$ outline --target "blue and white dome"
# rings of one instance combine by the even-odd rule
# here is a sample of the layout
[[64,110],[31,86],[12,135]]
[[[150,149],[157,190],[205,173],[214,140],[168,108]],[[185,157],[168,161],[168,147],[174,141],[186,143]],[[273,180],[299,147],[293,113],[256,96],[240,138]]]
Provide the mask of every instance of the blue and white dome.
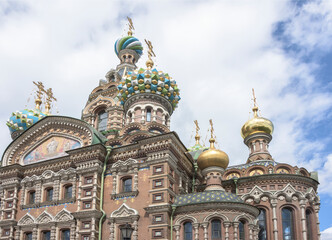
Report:
[[142,43],[136,38],[132,36],[127,36],[125,37],[119,38],[115,43],[115,53],[119,56],[120,51],[126,49],[134,50],[138,55],[139,57],[142,55],[143,51]]
[[22,132],[31,126],[42,118],[46,116],[46,115],[39,110],[35,109],[33,110],[27,109],[23,109],[25,110],[13,112],[12,115],[6,123],[9,128],[11,134],[12,134],[18,131]]

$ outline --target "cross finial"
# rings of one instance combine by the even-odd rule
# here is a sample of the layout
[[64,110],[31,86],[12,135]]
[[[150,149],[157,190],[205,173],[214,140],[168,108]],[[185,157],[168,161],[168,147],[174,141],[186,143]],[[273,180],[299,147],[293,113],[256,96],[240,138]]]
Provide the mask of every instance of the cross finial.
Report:
[[214,145],[215,140],[214,137],[214,129],[212,119],[209,120],[211,127],[211,137],[209,141],[210,143],[210,147],[211,149],[215,148]]
[[252,110],[253,110],[254,116],[255,117],[259,116],[258,115],[258,113],[257,113],[259,109],[258,109],[255,93],[254,88],[252,88],[253,99],[252,97],[252,99],[254,103],[254,106]]
[[196,145],[200,144],[199,143],[200,138],[199,131],[200,129],[198,125],[198,121],[196,119],[194,122],[196,126],[196,137],[195,135]]
[[153,67],[154,63],[152,59],[152,57],[156,57],[155,52],[154,54],[153,47],[151,41],[145,39],[145,43],[146,43],[149,49],[148,52],[148,58],[149,58],[146,63],[146,66],[149,68],[147,69],[151,69]]
[[129,16],[128,18],[127,16],[129,29],[128,32],[128,36],[132,36],[133,32],[132,30],[135,30],[132,20]]
[[52,90],[52,88],[48,88],[50,89],[45,90],[47,91],[43,90],[43,91],[47,96],[45,107],[45,112],[46,114],[50,114],[51,104],[52,101],[57,101],[57,100],[54,96]]
[[35,99],[36,106],[35,108],[39,110],[40,110],[40,106],[42,102],[41,97],[42,99],[43,92],[45,92],[44,86],[42,82],[37,82],[37,84],[34,80],[33,83],[34,84],[37,86],[38,90],[36,92],[36,101]]

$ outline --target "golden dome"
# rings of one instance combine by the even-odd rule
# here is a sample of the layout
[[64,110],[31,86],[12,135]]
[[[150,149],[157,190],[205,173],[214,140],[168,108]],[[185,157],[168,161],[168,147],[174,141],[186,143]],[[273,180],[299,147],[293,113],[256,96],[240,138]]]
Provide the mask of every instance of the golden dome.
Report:
[[229,159],[228,155],[224,152],[215,148],[214,145],[215,140],[216,139],[212,138],[208,141],[210,141],[210,148],[200,154],[197,160],[198,167],[202,170],[208,167],[216,166],[221,168],[226,169],[229,163]]
[[274,128],[273,123],[269,120],[265,118],[261,117],[259,117],[257,113],[258,109],[259,108],[255,106],[253,109],[254,115],[254,117],[246,122],[242,127],[241,132],[242,137],[245,138],[253,134],[258,133],[264,133],[272,135]]

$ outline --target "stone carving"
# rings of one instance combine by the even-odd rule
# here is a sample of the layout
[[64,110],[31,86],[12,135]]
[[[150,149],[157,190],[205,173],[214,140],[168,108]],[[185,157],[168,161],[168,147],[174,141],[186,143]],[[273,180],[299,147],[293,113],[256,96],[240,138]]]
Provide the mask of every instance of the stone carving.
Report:
[[18,221],[18,225],[21,226],[35,224],[36,222],[36,221],[33,216],[32,216],[28,213],[26,214]]
[[112,168],[115,168],[123,166],[130,166],[130,165],[138,163],[138,161],[134,159],[130,158],[124,161],[118,160],[120,161],[118,161],[112,165]]
[[138,215],[138,211],[134,209],[129,207],[124,203],[118,208],[118,209],[112,212],[110,217],[113,218],[125,217],[129,217],[134,215]]
[[61,210],[55,217],[55,221],[58,222],[64,222],[69,221],[74,219],[73,215],[67,210],[65,208]]
[[38,224],[49,223],[53,221],[54,221],[54,217],[50,214],[47,212],[45,211],[39,215],[36,220],[36,221]]

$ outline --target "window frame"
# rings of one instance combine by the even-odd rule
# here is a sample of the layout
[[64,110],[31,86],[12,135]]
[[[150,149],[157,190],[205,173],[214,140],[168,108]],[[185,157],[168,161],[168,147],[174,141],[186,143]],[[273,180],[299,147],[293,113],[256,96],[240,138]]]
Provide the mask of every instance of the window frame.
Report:
[[[122,185],[121,187],[121,191],[122,193],[131,192],[133,191],[133,180],[131,176],[125,176],[127,177],[123,177],[121,180]],[[127,189],[125,188],[129,187],[129,186],[126,186],[126,182],[128,181],[130,180],[130,190],[129,188]]]
[[[93,184],[93,176],[86,176],[88,177],[84,177],[84,182],[86,185],[91,184]],[[91,183],[88,182],[88,180],[91,180]]]
[[[92,207],[92,202],[90,201],[84,201],[83,204],[83,209],[91,209]],[[89,204],[89,207],[85,206],[88,204]]]
[[35,204],[36,202],[36,190],[29,190],[28,193],[28,204]]
[[[68,200],[73,198],[73,184],[70,183],[68,184],[63,185],[63,198],[64,200]],[[69,198],[68,196],[68,189],[71,188],[71,193]]]
[[[294,219],[294,213],[295,213],[293,208],[286,206],[281,209],[281,213],[282,231],[282,239],[285,240],[289,237],[292,239],[295,239],[295,222],[293,221]],[[285,235],[285,228],[284,230],[285,225],[284,224],[286,221],[289,222],[290,232],[290,234]],[[283,214],[284,214],[284,210],[285,210],[289,211],[290,215],[290,219],[289,220],[285,220]]]
[[[70,229],[66,228],[62,229],[60,229],[60,234],[61,240],[70,240],[70,237],[71,233]],[[67,231],[69,231],[69,239],[64,238],[67,236],[64,236],[64,233]]]
[[[213,218],[210,222],[211,226],[211,230],[210,228],[211,234],[211,239],[214,240],[221,240],[222,238],[222,220],[221,220],[218,218]],[[216,227],[219,229],[214,229],[214,223],[215,223],[218,222],[219,224],[220,225]],[[217,233],[218,236],[214,236],[214,232],[219,232],[219,234]]]
[[[259,227],[258,236],[258,240],[267,240],[268,238],[268,232],[267,227],[268,229],[267,220],[267,210],[264,208],[259,208],[260,212],[259,216],[257,218]],[[261,225],[264,225],[260,223],[264,222],[262,223],[264,223],[265,232],[265,236],[260,236],[261,230]],[[263,212],[264,214],[262,219],[260,219],[260,217]]]
[[[238,240],[246,240],[247,233],[246,232],[246,225],[247,221],[243,219],[241,219],[239,220],[238,233]],[[243,226],[243,228],[241,231],[240,226]]]
[[[107,113],[106,108],[104,108],[100,109],[97,113],[96,111],[96,129],[101,132],[102,131],[103,131],[107,130],[108,118],[108,111]],[[101,121],[104,124],[103,120],[107,121],[106,122],[105,126],[102,125],[103,128],[100,128]],[[105,114],[106,117],[102,118],[101,117],[102,114]]]
[[[153,182],[153,188],[163,188],[164,186],[164,179],[154,179]],[[161,185],[157,185],[157,183],[159,184]]]
[[[191,221],[187,221],[183,223],[183,239],[186,240],[193,240],[193,223]],[[191,231],[188,230],[190,229],[186,229],[186,225],[189,226],[186,224],[190,224]],[[191,234],[188,236],[187,238],[187,234]]]
[[[164,193],[154,193],[156,194],[152,194],[152,198],[153,202],[152,200],[153,203],[159,202],[163,202],[164,200]],[[158,200],[155,198],[160,196],[161,198],[162,199]]]
[[49,240],[51,239],[51,231],[49,230],[42,230],[41,233],[41,240],[48,240],[47,237],[46,239],[44,234],[48,232],[50,237]]
[[[153,175],[163,174],[164,172],[164,165],[156,165],[158,166],[153,166]],[[159,173],[157,170],[157,168],[160,168],[161,169]]]
[[[54,192],[54,188],[52,187],[47,187],[47,189],[46,187],[44,191],[45,193],[44,198],[45,196],[45,201],[53,201],[54,199],[53,200]],[[49,199],[49,191],[52,191],[51,198],[52,199]]]

